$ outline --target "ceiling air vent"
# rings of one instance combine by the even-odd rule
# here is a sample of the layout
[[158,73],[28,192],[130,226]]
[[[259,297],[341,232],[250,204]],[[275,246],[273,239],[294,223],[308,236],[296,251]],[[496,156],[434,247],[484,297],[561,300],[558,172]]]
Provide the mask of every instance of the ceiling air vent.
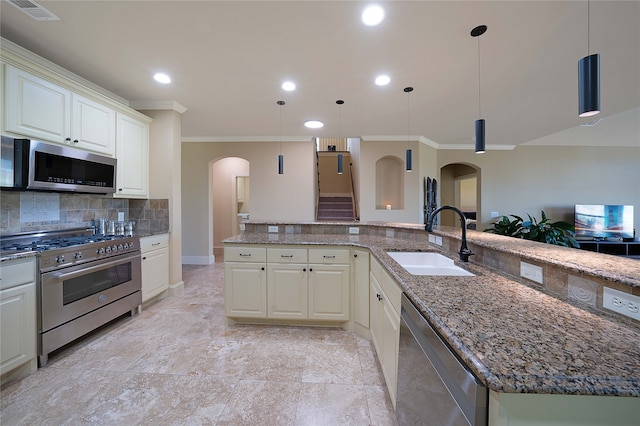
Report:
[[56,21],[61,19],[37,3],[33,1],[27,0],[6,0],[10,3],[34,19],[38,21]]

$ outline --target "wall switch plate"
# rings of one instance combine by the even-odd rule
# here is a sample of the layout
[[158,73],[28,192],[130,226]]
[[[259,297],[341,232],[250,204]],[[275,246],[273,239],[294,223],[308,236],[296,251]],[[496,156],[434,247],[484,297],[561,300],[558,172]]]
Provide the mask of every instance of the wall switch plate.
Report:
[[117,216],[118,218],[117,220],[121,222],[122,221],[124,221],[124,212],[118,212]]
[[276,224],[275,226],[269,225],[268,228],[268,232],[271,233],[277,233],[278,231],[278,227]]
[[359,227],[349,227],[349,234],[359,234]]
[[499,212],[493,211],[491,213],[491,218],[495,218],[499,217]]
[[603,289],[603,308],[605,308],[618,313],[640,321],[640,296],[636,296],[631,294],[612,289],[605,286]]
[[542,267],[526,263],[521,261],[520,264],[520,273],[521,277],[523,277],[538,283],[543,284],[543,276]]

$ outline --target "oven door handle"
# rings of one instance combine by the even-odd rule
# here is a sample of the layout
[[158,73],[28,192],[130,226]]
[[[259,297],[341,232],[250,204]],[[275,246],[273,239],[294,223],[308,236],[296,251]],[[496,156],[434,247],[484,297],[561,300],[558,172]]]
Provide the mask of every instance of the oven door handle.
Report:
[[125,258],[118,258],[112,261],[81,269],[77,271],[65,273],[51,273],[51,276],[59,280],[69,279],[75,276],[79,276],[96,271],[108,268],[109,267],[125,263],[138,257],[139,258],[141,254],[137,254],[132,256],[128,256]]

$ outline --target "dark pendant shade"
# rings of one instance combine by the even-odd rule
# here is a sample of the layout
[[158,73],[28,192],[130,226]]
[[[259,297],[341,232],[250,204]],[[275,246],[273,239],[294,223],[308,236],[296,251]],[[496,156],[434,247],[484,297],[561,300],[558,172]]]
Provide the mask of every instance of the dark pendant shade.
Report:
[[592,54],[579,60],[578,67],[579,112],[579,117],[587,117],[598,114],[600,110],[600,58],[599,54]]
[[407,149],[406,152],[406,171],[408,172],[412,171],[412,151],[411,149]]
[[475,153],[485,153],[485,119],[479,119],[475,121]]
[[343,154],[338,154],[337,159],[338,163],[337,164],[337,173],[339,174],[343,174]]
[[283,175],[284,170],[283,159],[283,155],[281,154],[279,155],[278,156],[278,173],[279,175]]

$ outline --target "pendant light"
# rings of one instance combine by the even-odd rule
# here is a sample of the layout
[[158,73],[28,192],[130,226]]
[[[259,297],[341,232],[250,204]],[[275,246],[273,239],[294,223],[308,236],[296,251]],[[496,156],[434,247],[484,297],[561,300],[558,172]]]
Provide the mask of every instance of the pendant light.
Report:
[[[480,118],[475,121],[475,153],[485,153],[485,119]],[[481,117],[481,103],[480,80],[480,42],[479,37],[485,33],[487,29],[487,25],[481,25],[472,29],[470,36],[478,38],[478,112],[478,116]]]
[[600,54],[590,54],[590,46],[589,42],[590,32],[590,3],[588,0],[587,5],[588,12],[587,25],[587,55],[578,61],[578,67],[579,117],[587,117],[595,115],[600,112]]
[[283,176],[284,170],[284,160],[282,152],[282,108],[285,104],[285,101],[280,100],[276,102],[279,107],[279,129],[280,137],[279,144],[278,167],[278,174]]
[[[343,173],[343,154],[338,154],[337,157],[337,173],[340,175],[344,174]],[[342,138],[341,129],[341,107],[344,103],[344,101],[342,100],[337,100],[336,103],[338,105],[339,109],[339,130],[338,134],[340,139]]]
[[413,87],[406,87],[402,90],[407,94],[407,139],[406,160],[406,171],[411,173],[412,169],[412,151],[410,148],[410,98],[409,94],[414,90]]

